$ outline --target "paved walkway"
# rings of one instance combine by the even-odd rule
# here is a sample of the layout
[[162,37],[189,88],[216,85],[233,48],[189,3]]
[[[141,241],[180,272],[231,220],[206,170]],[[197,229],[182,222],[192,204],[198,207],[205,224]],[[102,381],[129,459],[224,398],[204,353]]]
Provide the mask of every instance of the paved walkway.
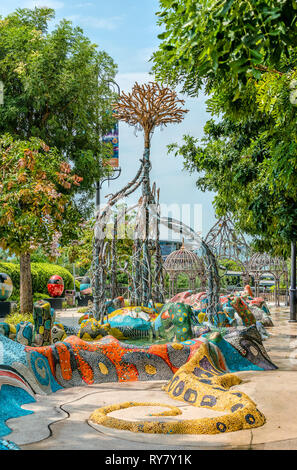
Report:
[[[279,370],[262,372],[237,372],[244,382],[235,388],[248,394],[267,418],[266,424],[259,428],[217,435],[161,435],[134,433],[127,431],[119,431],[100,426],[91,425],[88,421],[89,416],[96,408],[109,404],[127,401],[155,402],[179,406],[183,413],[178,419],[212,416],[220,414],[209,410],[193,407],[171,399],[160,387],[166,382],[144,382],[104,384],[66,389],[48,396],[39,396],[36,403],[25,405],[25,409],[31,409],[36,413],[24,417],[11,419],[8,423],[13,432],[4,438],[15,442],[24,450],[146,450],[241,449],[297,449],[297,410],[295,405],[297,385],[297,323],[288,323],[289,313],[288,308],[272,309],[275,327],[268,329],[272,336],[264,344],[271,358],[278,366]],[[148,416],[152,409],[147,407],[138,407],[112,412],[111,416],[135,420],[156,418]],[[58,320],[73,326],[80,315],[70,310],[58,312]],[[167,417],[168,421],[178,417]]]

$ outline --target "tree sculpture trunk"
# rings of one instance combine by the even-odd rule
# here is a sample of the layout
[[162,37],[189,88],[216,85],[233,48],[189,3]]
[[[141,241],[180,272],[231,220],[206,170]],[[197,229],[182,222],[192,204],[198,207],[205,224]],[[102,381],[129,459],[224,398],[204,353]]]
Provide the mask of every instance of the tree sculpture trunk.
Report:
[[31,258],[30,253],[23,253],[20,257],[20,309],[21,313],[33,313],[33,302],[32,287],[31,264]]
[[150,277],[151,273],[150,266],[149,238],[149,214],[150,192],[151,191],[150,184],[150,153],[149,136],[145,134],[144,166],[142,191],[142,195],[145,201],[145,215],[143,247],[143,264],[142,274],[143,306],[148,306],[150,298],[151,290],[151,282]]

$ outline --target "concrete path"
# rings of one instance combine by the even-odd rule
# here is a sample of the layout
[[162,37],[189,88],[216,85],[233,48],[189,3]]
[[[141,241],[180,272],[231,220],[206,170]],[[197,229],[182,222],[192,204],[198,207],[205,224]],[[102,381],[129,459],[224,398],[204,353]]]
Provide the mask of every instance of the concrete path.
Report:
[[[26,409],[32,410],[36,413],[24,417],[11,419],[7,422],[13,432],[4,437],[16,443],[24,450],[153,450],[236,449],[297,449],[297,411],[295,401],[297,386],[297,324],[288,323],[289,313],[288,308],[273,309],[273,319],[276,326],[268,329],[272,336],[265,342],[265,346],[272,360],[279,366],[279,370],[263,372],[241,372],[237,373],[244,382],[233,389],[246,392],[256,403],[268,420],[264,426],[254,429],[216,435],[160,435],[136,433],[115,430],[88,422],[90,414],[97,408],[105,405],[127,401],[150,402],[169,404],[180,407],[183,414],[178,417],[161,418],[171,420],[217,416],[221,413],[190,406],[172,399],[160,389],[165,382],[145,382],[104,384],[66,389],[47,396],[39,396],[36,403],[24,405]],[[132,420],[156,419],[148,415],[153,411],[150,407],[135,407],[114,412],[110,416]],[[73,327],[80,315],[73,311],[59,311],[56,319]],[[154,407],[153,413],[162,409]]]

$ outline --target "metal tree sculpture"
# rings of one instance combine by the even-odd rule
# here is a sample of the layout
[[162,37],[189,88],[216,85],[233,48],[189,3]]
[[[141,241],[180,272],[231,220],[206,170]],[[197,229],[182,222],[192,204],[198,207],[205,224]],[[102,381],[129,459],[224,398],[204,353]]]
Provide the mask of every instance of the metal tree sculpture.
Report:
[[242,232],[236,230],[229,214],[219,219],[210,230],[206,236],[205,241],[216,257],[219,264],[223,261],[230,260],[234,261],[238,265],[242,279],[244,284],[249,284],[249,277],[248,268],[251,254],[251,250]]
[[[150,299],[151,288],[150,283],[150,271],[151,263],[149,247],[149,205],[155,203],[151,189],[149,176],[151,167],[150,156],[150,143],[151,137],[156,127],[162,126],[166,126],[171,123],[180,123],[188,111],[179,106],[184,105],[184,100],[179,99],[175,92],[166,87],[162,87],[157,83],[151,82],[140,86],[136,81],[131,93],[127,93],[122,92],[114,106],[114,117],[125,122],[139,130],[143,130],[144,134],[144,153],[142,163],[143,168],[142,177],[142,200],[144,215],[144,231],[142,243],[142,271],[141,275],[142,289],[142,302],[144,306],[147,306]],[[141,253],[138,248],[137,253]]]
[[[122,93],[114,105],[114,117],[127,123],[144,132],[144,156],[139,169],[135,176],[128,184],[115,194],[110,196],[107,205],[103,211],[97,213],[95,229],[94,251],[92,271],[96,273],[94,285],[94,301],[93,310],[96,318],[103,320],[106,313],[106,276],[109,271],[114,279],[115,269],[114,262],[110,265],[110,259],[115,260],[115,243],[110,250],[106,235],[106,227],[112,212],[112,207],[120,200],[127,197],[138,189],[142,184],[142,196],[139,201],[138,206],[139,222],[135,228],[134,247],[132,258],[132,275],[133,285],[132,300],[137,304],[147,306],[151,296],[156,301],[164,301],[163,290],[157,286],[153,291],[152,286],[153,282],[162,283],[163,279],[161,264],[162,260],[159,246],[159,219],[155,231],[155,272],[152,276],[150,247],[153,247],[150,235],[149,206],[156,205],[158,209],[159,199],[159,192],[151,189],[149,175],[151,167],[150,156],[150,139],[156,127],[165,126],[170,123],[180,123],[187,111],[180,107],[185,102],[178,98],[176,93],[168,88],[164,88],[156,83],[150,83],[141,86],[137,82],[130,93]],[[111,257],[107,254],[112,252]]]

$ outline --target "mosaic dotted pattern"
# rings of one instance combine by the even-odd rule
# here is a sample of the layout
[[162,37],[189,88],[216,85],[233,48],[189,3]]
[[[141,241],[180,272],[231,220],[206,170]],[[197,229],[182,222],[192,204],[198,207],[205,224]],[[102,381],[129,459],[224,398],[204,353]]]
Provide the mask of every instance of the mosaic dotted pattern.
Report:
[[[50,346],[37,348],[26,348],[31,358],[31,364],[36,362],[40,369],[44,369],[44,364],[40,360],[40,356],[46,361],[53,377],[64,387],[78,386],[84,383],[87,384],[107,382],[168,379],[175,373],[183,360],[189,359],[192,355],[202,344],[200,340],[196,339],[186,344],[181,345],[180,343],[154,345],[138,348],[133,345],[122,343],[111,336],[106,336],[98,342],[86,342],[75,336],[71,336],[62,341]],[[39,382],[43,383],[39,370],[34,369]],[[48,379],[45,369],[44,374],[44,381]],[[35,362],[34,354],[38,355]]]
[[[190,319],[190,324],[194,325],[198,325],[206,321],[210,322],[210,324],[216,327],[223,327],[250,326],[259,321],[265,326],[273,326],[269,310],[266,303],[263,298],[253,298],[250,294],[249,286],[245,286],[247,290],[230,295],[224,295],[220,296],[219,303],[217,310],[207,317],[206,312],[208,302],[207,293],[205,292],[194,294],[190,291],[183,292],[175,295],[168,303],[181,303],[191,306],[189,313]],[[160,317],[157,325],[160,327]]]
[[191,322],[192,310],[190,306],[186,304],[178,302],[177,303],[169,302],[163,306],[158,318],[155,322],[154,326],[155,328],[155,333],[159,336],[165,338],[169,341],[175,340],[178,341],[184,341],[193,337],[192,327]]
[[146,421],[137,422],[114,418],[108,416],[109,412],[134,406],[166,406],[171,410],[160,415],[174,416],[182,413],[179,409],[173,406],[156,403],[142,403],[128,402],[109,406],[97,409],[90,416],[91,421],[108,427],[135,432],[169,434],[217,434],[262,426],[265,422],[265,417],[257,408],[255,403],[245,394],[234,390],[230,391],[229,388],[242,382],[236,375],[225,373],[213,359],[208,345],[204,344],[186,364],[181,367],[170,381],[164,388],[171,398],[178,400],[191,405],[226,412],[223,416],[217,417],[165,422],[161,421],[156,422]]

